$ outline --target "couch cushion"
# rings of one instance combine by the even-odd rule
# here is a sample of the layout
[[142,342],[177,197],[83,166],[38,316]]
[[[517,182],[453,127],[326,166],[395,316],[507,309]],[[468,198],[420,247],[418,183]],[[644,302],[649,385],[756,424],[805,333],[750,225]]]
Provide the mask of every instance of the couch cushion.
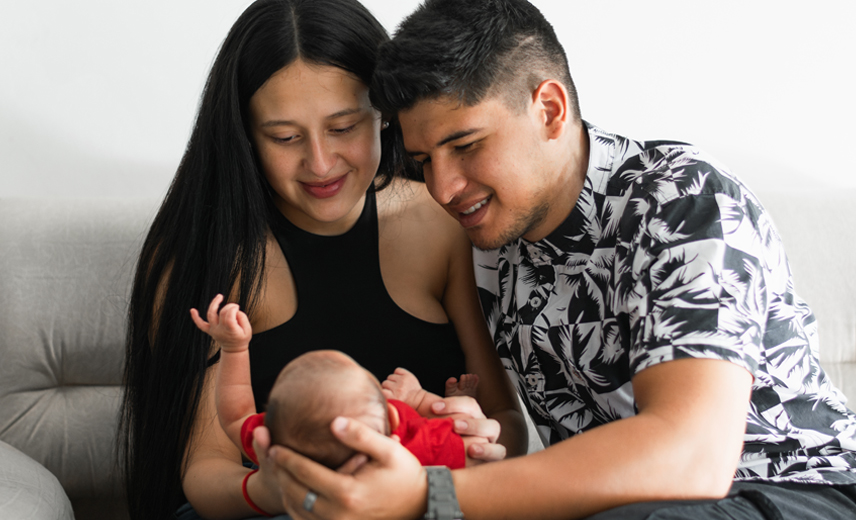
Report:
[[116,467],[115,437],[124,351],[125,318],[131,278],[141,241],[155,210],[155,203],[149,200],[99,200],[0,200],[0,318],[0,438],[36,460],[57,476],[71,499],[121,494],[121,487]]
[[0,518],[8,519],[55,520],[74,520],[71,503],[54,475],[31,458],[0,440]]

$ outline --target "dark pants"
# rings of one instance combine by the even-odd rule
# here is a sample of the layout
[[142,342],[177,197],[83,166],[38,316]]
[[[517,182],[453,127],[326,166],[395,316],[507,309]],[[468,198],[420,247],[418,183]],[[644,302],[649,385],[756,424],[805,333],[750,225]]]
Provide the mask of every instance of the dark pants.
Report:
[[586,520],[856,520],[856,485],[838,486],[780,483],[735,482],[725,499],[648,502],[626,505],[591,516]]

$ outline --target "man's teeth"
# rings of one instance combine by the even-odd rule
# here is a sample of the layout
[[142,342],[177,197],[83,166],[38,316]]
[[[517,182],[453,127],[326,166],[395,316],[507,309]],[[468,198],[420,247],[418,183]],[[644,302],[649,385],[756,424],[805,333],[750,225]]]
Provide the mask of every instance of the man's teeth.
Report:
[[465,215],[468,215],[474,212],[479,209],[487,203],[488,199],[487,198],[474,205],[462,213]]

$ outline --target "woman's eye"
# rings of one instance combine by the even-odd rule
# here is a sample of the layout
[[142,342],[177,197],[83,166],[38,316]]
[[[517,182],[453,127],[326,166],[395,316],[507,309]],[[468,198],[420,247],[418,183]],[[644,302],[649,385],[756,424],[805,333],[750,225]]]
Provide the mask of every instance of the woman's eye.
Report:
[[296,136],[287,136],[285,137],[273,137],[273,140],[280,143],[288,143],[296,139]]
[[348,133],[353,130],[356,125],[351,125],[346,127],[333,129],[332,132],[336,134],[344,134]]

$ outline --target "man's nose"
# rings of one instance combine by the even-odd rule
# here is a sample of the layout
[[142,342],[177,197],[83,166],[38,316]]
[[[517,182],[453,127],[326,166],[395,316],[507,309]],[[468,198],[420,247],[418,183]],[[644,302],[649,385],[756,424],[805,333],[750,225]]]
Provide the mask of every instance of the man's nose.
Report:
[[467,183],[465,176],[459,165],[460,161],[452,161],[439,158],[435,159],[432,158],[432,161],[423,166],[423,171],[425,179],[429,192],[436,201],[442,205],[447,205],[454,202],[463,191]]

